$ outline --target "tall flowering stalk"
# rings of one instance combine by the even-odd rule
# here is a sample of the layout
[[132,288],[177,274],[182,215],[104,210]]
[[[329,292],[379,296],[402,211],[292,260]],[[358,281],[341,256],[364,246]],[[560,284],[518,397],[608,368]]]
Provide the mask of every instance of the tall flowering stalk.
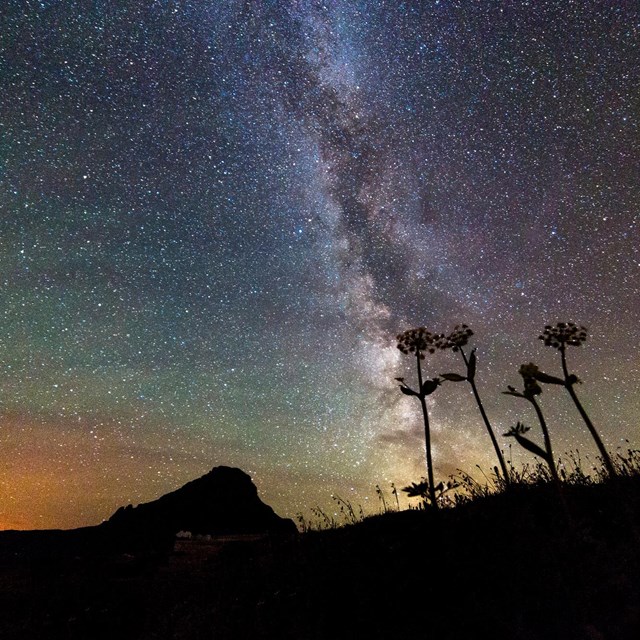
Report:
[[525,448],[542,457],[548,464],[553,479],[556,484],[560,482],[553,454],[551,441],[547,425],[544,416],[536,398],[542,391],[537,378],[542,376],[550,382],[551,376],[541,373],[535,364],[530,363],[521,366],[519,372],[523,379],[524,387],[523,392],[519,392],[513,386],[508,386],[508,391],[503,393],[528,400],[534,408],[542,430],[544,439],[544,451],[522,435],[529,429],[519,424],[504,435],[513,437]]
[[505,483],[510,485],[510,475],[495,434],[486,413],[475,382],[476,368],[476,348],[472,349],[468,355],[463,348],[468,345],[469,338],[473,335],[473,331],[465,324],[455,326],[452,333],[447,336],[440,343],[441,348],[446,349],[450,348],[452,351],[460,353],[466,368],[466,375],[462,375],[455,373],[451,373],[441,374],[442,378],[449,381],[456,382],[467,381],[471,387],[482,418],[492,443],[500,465]]
[[416,359],[418,390],[414,390],[405,384],[404,378],[396,378],[400,384],[400,391],[406,395],[417,397],[420,402],[424,421],[426,456],[429,498],[433,507],[437,509],[438,505],[434,482],[431,446],[430,426],[427,406],[426,397],[434,392],[441,382],[437,376],[423,381],[421,362],[425,357],[425,352],[432,354],[440,347],[443,336],[429,332],[423,327],[418,328],[411,329],[397,335],[397,347],[404,355],[413,354]]
[[580,382],[576,375],[569,373],[566,357],[566,350],[567,346],[579,347],[587,340],[587,329],[583,326],[579,326],[571,322],[558,322],[556,326],[546,325],[543,332],[539,337],[545,345],[557,349],[560,353],[564,380],[557,379],[567,390],[595,442],[610,477],[615,477],[617,474],[611,458],[605,447],[603,442],[575,392],[574,385]]

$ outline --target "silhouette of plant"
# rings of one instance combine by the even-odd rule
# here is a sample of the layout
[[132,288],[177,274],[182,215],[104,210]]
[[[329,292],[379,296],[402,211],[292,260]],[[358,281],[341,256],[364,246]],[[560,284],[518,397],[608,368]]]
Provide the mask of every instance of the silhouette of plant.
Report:
[[408,497],[418,497],[422,499],[424,507],[432,500],[432,493],[434,494],[437,502],[441,502],[443,497],[447,492],[460,486],[458,482],[452,479],[446,482],[441,482],[435,485],[433,493],[427,481],[423,479],[420,483],[412,483],[401,490],[406,493],[407,493]]
[[344,499],[338,495],[333,494],[331,497],[338,506],[343,519],[349,524],[355,524],[362,521],[364,519],[364,515],[361,505],[358,514],[356,514],[353,506],[350,501]]
[[401,489],[403,492],[407,493],[408,497],[419,497],[425,500],[428,500],[428,482],[424,480],[418,483],[412,483],[408,486]]
[[414,354],[416,358],[418,385],[418,391],[414,390],[405,384],[404,378],[395,378],[400,384],[400,389],[403,394],[417,397],[421,405],[424,423],[428,485],[430,496],[430,502],[434,509],[438,507],[435,491],[432,460],[430,428],[426,397],[434,392],[440,384],[441,380],[437,377],[423,381],[421,362],[425,357],[425,352],[432,354],[440,347],[445,337],[441,334],[430,333],[424,326],[419,328],[411,329],[397,335],[397,348],[406,355]]
[[311,511],[317,519],[315,527],[311,525],[309,526],[318,530],[329,529],[336,529],[338,526],[338,524],[334,518],[330,516],[318,506],[313,508],[312,506]]
[[523,379],[524,387],[523,392],[519,392],[512,386],[508,386],[508,390],[502,393],[528,400],[533,406],[539,421],[544,437],[544,450],[523,436],[528,429],[519,423],[504,435],[514,437],[525,448],[543,458],[547,463],[550,469],[553,480],[559,484],[559,478],[553,454],[548,428],[541,409],[535,398],[543,392],[535,376],[541,373],[534,363],[521,365],[519,372]]
[[612,478],[617,475],[615,466],[604,444],[575,392],[574,385],[581,382],[576,376],[569,373],[566,358],[566,346],[580,346],[587,340],[587,329],[583,326],[579,326],[572,322],[559,322],[554,326],[546,325],[543,332],[539,337],[546,345],[558,350],[561,356],[561,361],[564,380],[555,377],[553,381],[541,380],[543,382],[550,382],[563,385],[567,390],[596,444],[608,473]]
[[376,493],[382,505],[383,510],[383,514],[388,512],[388,510],[385,497],[383,492],[379,485],[375,486]]
[[502,471],[502,475],[507,486],[510,484],[510,475],[495,434],[487,416],[475,382],[476,370],[476,348],[472,349],[469,354],[465,353],[464,347],[468,344],[469,338],[473,335],[473,331],[465,324],[455,326],[454,331],[439,343],[442,349],[452,349],[452,351],[460,353],[466,368],[466,375],[461,375],[457,373],[449,373],[441,374],[442,378],[448,381],[455,382],[468,381],[471,387],[482,418],[490,437]]
[[394,483],[391,483],[392,493],[392,494],[395,498],[397,507],[397,511],[400,511],[399,501],[397,488],[396,487]]
[[[626,452],[626,455],[619,452],[618,451],[617,456],[620,461],[620,475],[622,476],[631,477],[640,475],[640,450],[629,447]],[[628,440],[625,441],[629,444]]]
[[536,444],[523,435],[531,429],[518,421],[515,426],[511,427],[508,432],[502,434],[506,437],[515,437],[516,441],[524,448],[528,450],[548,462],[548,455],[546,451]]
[[311,530],[311,526],[310,524],[305,518],[303,514],[299,512],[296,517],[296,518],[298,522],[299,530],[303,533],[305,533]]
[[468,473],[461,469],[457,469],[457,476],[460,480],[461,485],[471,499],[476,499],[488,496],[492,494],[494,487],[492,487],[487,484],[483,486]]

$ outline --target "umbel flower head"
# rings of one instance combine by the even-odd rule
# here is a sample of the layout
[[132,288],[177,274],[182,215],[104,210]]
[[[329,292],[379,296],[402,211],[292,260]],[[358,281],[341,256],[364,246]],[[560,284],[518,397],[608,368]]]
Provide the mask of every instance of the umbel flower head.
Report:
[[473,332],[469,326],[465,324],[460,325],[456,325],[451,333],[442,340],[439,343],[440,348],[445,349],[451,348],[455,353],[462,347],[467,345],[470,337],[473,336]]
[[424,352],[427,351],[432,354],[440,347],[444,339],[443,334],[438,334],[430,332],[424,326],[404,331],[396,336],[398,342],[397,347],[403,354],[417,353],[420,359],[424,359]]
[[564,349],[566,345],[575,346],[579,346],[587,340],[587,329],[583,326],[579,326],[572,322],[559,322],[554,326],[550,325],[546,325],[544,329],[543,334],[538,337],[542,340],[546,346],[550,346],[556,349]]

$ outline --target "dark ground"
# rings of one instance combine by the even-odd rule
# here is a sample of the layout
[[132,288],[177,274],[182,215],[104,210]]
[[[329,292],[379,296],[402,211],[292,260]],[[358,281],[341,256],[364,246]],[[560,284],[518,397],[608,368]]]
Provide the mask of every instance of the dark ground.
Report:
[[436,514],[422,511],[392,512],[334,530],[308,532],[295,539],[233,539],[220,542],[181,541],[173,548],[162,541],[151,541],[143,547],[109,539],[100,528],[60,532],[0,532],[0,637],[4,640],[74,639],[81,640],[121,639],[152,640],[248,639],[425,638],[436,640],[486,637],[515,640],[636,640],[640,634],[640,476],[597,485],[566,487],[562,501],[551,486],[523,487],[506,494],[482,498]]

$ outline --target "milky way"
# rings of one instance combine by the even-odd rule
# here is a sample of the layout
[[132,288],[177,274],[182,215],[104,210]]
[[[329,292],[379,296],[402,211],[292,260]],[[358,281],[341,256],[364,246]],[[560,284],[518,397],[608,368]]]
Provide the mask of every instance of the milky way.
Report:
[[[120,505],[150,500],[223,463],[249,472],[264,499],[283,515],[307,514],[314,505],[333,510],[332,494],[372,512],[380,508],[375,486],[387,492],[426,475],[419,405],[398,392],[394,376],[412,376],[411,362],[396,349],[394,335],[418,324],[445,333],[461,321],[473,326],[478,354],[478,384],[499,437],[518,420],[536,426],[529,406],[499,393],[518,380],[518,365],[532,361],[557,374],[558,356],[536,339],[545,324],[572,319],[589,327],[590,341],[570,353],[570,365],[584,381],[578,390],[611,452],[640,444],[638,421],[640,138],[640,16],[633,2],[464,2],[125,0],[96,2],[7,0],[0,15],[2,163],[0,189],[0,367],[0,527],[71,527],[101,522]],[[467,385],[450,383],[431,396],[436,476],[443,479],[457,470],[489,475],[496,460]],[[557,452],[579,451],[589,469],[597,452],[562,390],[547,389],[541,397]],[[425,361],[428,376],[460,368],[450,351]],[[536,463],[526,452],[511,452],[515,464]]]

